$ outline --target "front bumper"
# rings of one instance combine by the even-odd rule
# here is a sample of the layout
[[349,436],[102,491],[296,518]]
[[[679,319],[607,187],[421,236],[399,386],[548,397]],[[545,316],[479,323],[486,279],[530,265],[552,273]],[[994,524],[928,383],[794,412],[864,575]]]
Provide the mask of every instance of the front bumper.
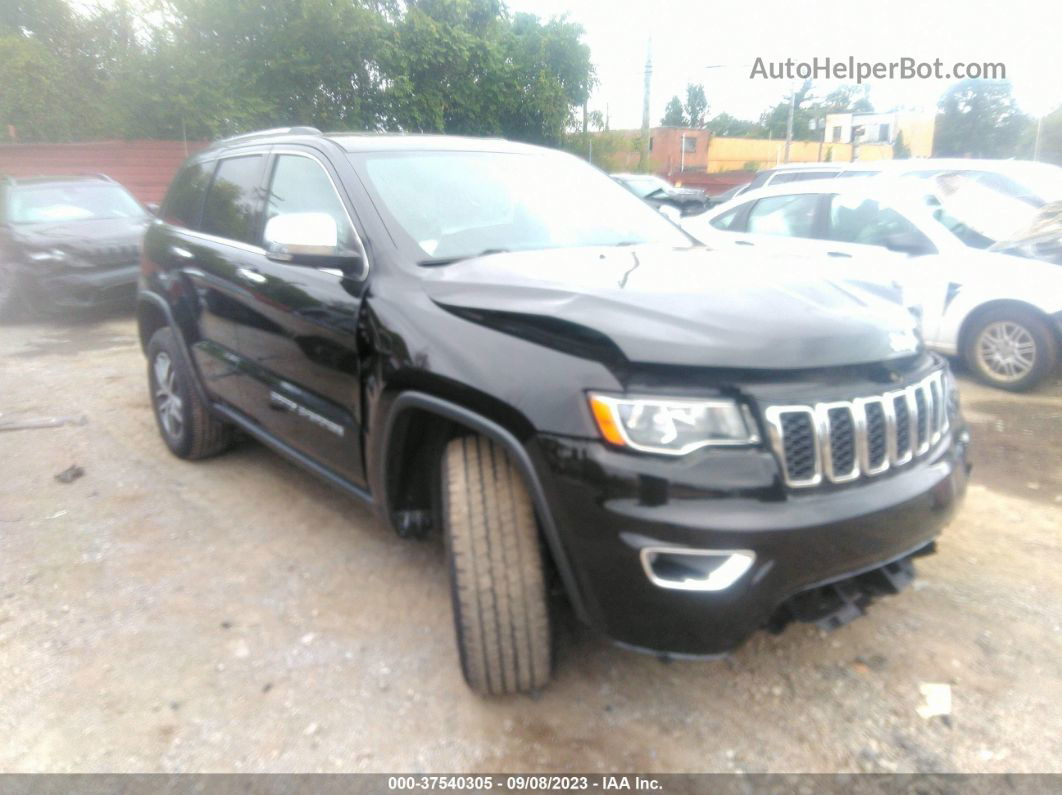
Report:
[[[530,446],[578,588],[584,612],[591,625],[622,644],[646,650],[696,656],[718,655],[733,649],[758,629],[772,624],[785,603],[797,594],[902,560],[930,544],[952,516],[965,490],[967,434],[957,423],[916,466],[869,481],[795,494],[781,487],[776,463],[768,452],[715,449],[674,461],[616,452],[598,442],[540,435]],[[733,582],[720,590],[679,590],[654,584],[646,572],[643,549],[672,548],[753,552],[754,560]]]
[[46,270],[29,268],[24,271],[34,295],[34,300],[44,308],[72,308],[131,303],[135,297],[137,281],[140,273],[139,265],[135,263],[123,266],[106,268],[61,268]]

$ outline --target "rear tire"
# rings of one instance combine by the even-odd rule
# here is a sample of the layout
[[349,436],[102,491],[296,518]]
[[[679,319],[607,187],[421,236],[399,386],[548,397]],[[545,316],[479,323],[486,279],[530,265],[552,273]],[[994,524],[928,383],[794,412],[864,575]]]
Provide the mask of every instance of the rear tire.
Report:
[[544,686],[550,678],[552,659],[551,636],[543,560],[532,501],[523,480],[501,446],[483,437],[473,436],[453,439],[445,449],[442,465],[442,510],[450,571],[454,621],[463,674],[470,688],[484,695],[499,695],[525,692]]
[[988,311],[979,317],[975,325],[966,336],[963,357],[973,374],[984,383],[1002,389],[1019,392],[1031,389],[1056,370],[1058,363],[1058,343],[1052,331],[1043,320],[1032,313],[1016,309],[1001,308]]
[[23,282],[15,266],[0,259],[0,321],[14,320],[27,315],[26,297]]
[[231,426],[218,419],[202,399],[195,386],[194,377],[186,363],[172,327],[163,327],[154,333],[147,346],[148,376],[152,405],[160,434],[171,452],[180,458],[194,460],[210,457],[225,451],[231,444],[233,435]]

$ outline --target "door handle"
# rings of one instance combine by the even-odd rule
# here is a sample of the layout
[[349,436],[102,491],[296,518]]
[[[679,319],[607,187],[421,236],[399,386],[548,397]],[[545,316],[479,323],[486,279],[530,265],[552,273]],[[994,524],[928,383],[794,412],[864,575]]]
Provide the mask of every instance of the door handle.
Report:
[[238,267],[237,270],[240,276],[247,280],[257,284],[262,284],[267,281],[267,277],[258,271],[250,268]]
[[831,257],[844,258],[851,258],[851,254],[844,252],[835,251],[831,251],[826,254]]
[[181,259],[188,260],[194,259],[194,254],[188,249],[175,245],[170,247],[170,253]]
[[737,245],[748,246],[752,246],[755,244],[750,241],[744,240],[736,240],[735,243]]

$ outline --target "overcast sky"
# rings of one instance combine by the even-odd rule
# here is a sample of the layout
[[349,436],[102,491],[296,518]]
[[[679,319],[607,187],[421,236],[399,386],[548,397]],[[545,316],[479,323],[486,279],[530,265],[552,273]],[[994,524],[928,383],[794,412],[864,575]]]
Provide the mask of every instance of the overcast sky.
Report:
[[[954,61],[1003,62],[1021,107],[1033,116],[1062,105],[1062,54],[1062,3],[1057,0],[907,0],[827,2],[798,2],[791,0],[508,0],[509,8],[545,17],[565,14],[583,25],[600,81],[590,103],[591,110],[608,110],[612,129],[641,126],[643,76],[648,36],[652,36],[653,72],[650,121],[657,125],[672,94],[683,96],[687,82],[704,83],[712,116],[723,111],[751,120],[790,91],[790,83],[748,78],[756,57],[769,61],[808,60],[825,57],[889,62],[907,56],[927,62],[939,57],[949,69]],[[897,105],[932,110],[950,80],[872,81],[870,100],[883,111]],[[709,64],[726,64],[725,68],[704,69]],[[836,84],[823,83],[824,92]]]

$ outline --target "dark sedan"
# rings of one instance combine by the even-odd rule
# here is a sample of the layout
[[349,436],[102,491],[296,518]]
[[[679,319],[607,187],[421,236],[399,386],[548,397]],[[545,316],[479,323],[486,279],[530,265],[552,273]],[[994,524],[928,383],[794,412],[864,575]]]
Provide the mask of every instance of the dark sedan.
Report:
[[660,177],[649,174],[611,174],[612,179],[625,187],[646,202],[658,210],[664,207],[673,207],[681,216],[695,215],[704,211],[709,207],[704,190],[678,187],[672,185]]

